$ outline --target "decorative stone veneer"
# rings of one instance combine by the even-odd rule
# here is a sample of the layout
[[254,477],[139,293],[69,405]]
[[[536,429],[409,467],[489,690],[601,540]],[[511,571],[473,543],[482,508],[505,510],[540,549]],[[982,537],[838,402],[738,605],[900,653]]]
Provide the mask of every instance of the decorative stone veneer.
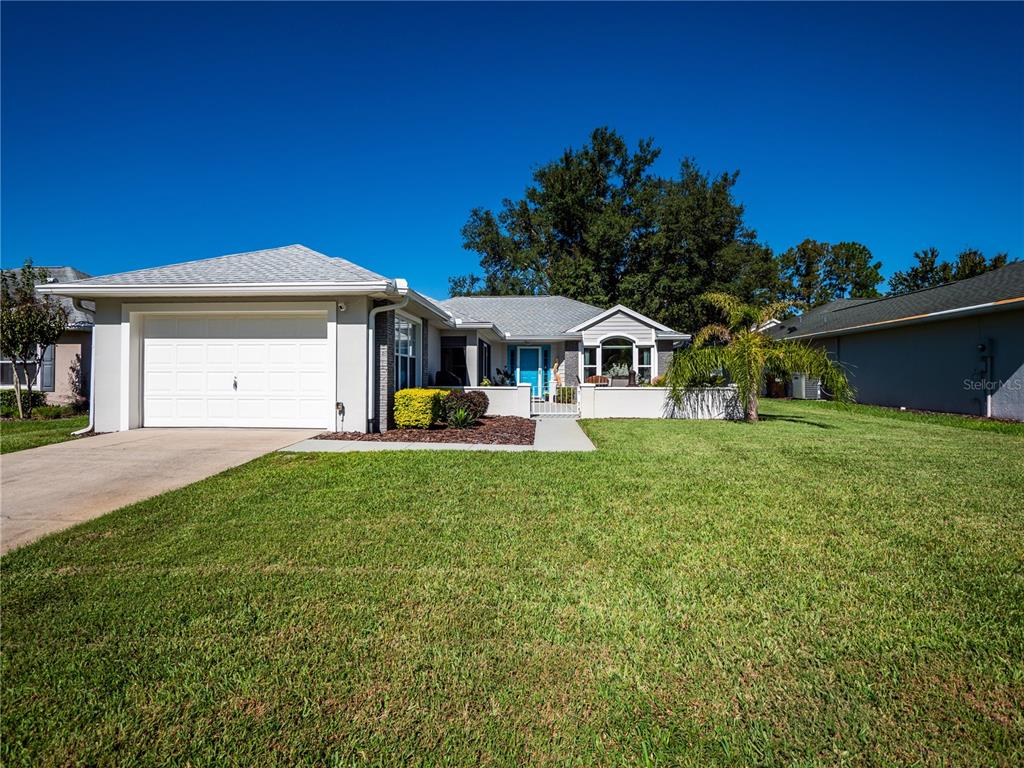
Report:
[[566,386],[576,386],[579,382],[579,342],[575,341],[566,341],[565,345],[563,375],[563,379]]
[[657,376],[663,376],[667,373],[673,354],[673,341],[659,341],[657,343]]
[[[375,319],[374,342],[376,349],[375,355],[377,368],[376,378],[377,384],[375,416],[380,432],[386,432],[393,424],[392,417],[393,413],[395,386],[394,366],[395,344],[395,315],[393,311],[378,314]],[[375,302],[375,306],[379,306],[387,302]]]

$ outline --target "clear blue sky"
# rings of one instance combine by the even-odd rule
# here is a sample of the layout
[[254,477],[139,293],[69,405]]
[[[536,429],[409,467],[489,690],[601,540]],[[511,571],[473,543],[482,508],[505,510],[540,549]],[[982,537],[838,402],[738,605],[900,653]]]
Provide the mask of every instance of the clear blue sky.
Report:
[[462,249],[459,231],[473,206],[497,207],[503,198],[520,196],[534,167],[583,142],[592,128],[608,124],[633,141],[651,135],[664,150],[657,171],[669,175],[688,154],[710,171],[741,170],[738,196],[747,207],[747,222],[776,250],[806,238],[862,241],[883,261],[886,275],[907,265],[914,250],[935,245],[948,258],[967,245],[1024,258],[1024,4],[631,5],[75,4],[2,4],[2,256],[5,267],[31,257],[39,264],[70,264],[97,274],[297,242],[406,279],[422,290],[444,296],[447,276],[476,268],[476,255]]

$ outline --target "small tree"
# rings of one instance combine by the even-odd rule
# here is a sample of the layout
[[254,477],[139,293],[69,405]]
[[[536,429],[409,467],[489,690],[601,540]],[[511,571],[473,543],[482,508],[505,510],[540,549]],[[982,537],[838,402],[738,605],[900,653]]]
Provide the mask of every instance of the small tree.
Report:
[[[33,268],[31,260],[27,260],[21,270],[2,274],[0,281],[0,353],[12,360],[14,385],[19,417],[23,419],[32,416],[32,384],[46,348],[55,343],[68,327],[68,311],[56,300],[38,295],[35,289],[38,282],[45,282],[47,275],[45,270]],[[28,397],[23,402],[19,369],[24,375]]]
[[853,392],[842,369],[827,357],[825,352],[800,342],[775,340],[761,330],[769,320],[785,313],[794,307],[793,302],[775,302],[761,307],[745,303],[733,296],[722,293],[706,293],[700,297],[702,301],[715,307],[725,315],[726,324],[709,324],[694,335],[692,346],[674,354],[667,376],[671,399],[679,406],[686,388],[706,382],[723,372],[736,384],[746,421],[758,422],[758,394],[767,373],[784,376],[800,373],[820,379],[826,391],[836,400],[846,402],[852,401]]

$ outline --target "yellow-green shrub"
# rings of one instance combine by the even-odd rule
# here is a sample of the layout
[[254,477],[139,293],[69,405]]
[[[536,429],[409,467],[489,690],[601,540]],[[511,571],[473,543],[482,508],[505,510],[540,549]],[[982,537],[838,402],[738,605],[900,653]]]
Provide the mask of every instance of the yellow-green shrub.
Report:
[[445,390],[422,388],[409,388],[400,390],[395,393],[394,420],[397,427],[402,428],[428,428],[440,420],[442,411],[441,404],[442,399],[449,393]]

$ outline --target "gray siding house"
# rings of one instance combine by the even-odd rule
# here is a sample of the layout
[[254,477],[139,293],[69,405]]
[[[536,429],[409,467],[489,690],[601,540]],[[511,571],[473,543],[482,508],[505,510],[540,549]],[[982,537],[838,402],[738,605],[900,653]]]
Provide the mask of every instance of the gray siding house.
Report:
[[768,331],[774,338],[806,341],[826,349],[832,358],[842,364],[856,390],[857,402],[1024,421],[1024,263],[1017,262],[977,277],[903,295],[870,300],[840,300],[779,323]]
[[604,309],[557,296],[455,298],[439,302],[412,289],[401,278],[388,278],[344,259],[329,257],[299,244],[43,286],[42,292],[95,303],[92,422],[96,432],[115,431],[147,426],[296,427],[356,431],[388,429],[396,389],[442,384],[471,386],[500,380],[525,388],[536,401],[550,400],[560,387],[573,386],[590,376],[648,382],[666,370],[673,346],[690,338],[626,307]]

